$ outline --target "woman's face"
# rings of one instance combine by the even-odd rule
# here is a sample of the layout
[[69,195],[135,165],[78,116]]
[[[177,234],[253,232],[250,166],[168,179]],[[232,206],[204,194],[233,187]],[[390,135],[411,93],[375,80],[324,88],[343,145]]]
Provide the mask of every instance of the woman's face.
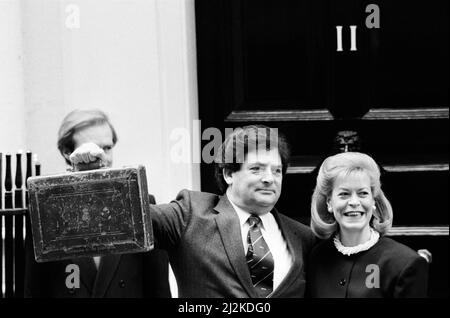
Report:
[[335,181],[331,196],[327,201],[328,211],[333,214],[340,227],[341,232],[361,232],[368,230],[375,206],[375,201],[371,189],[371,184],[369,175],[365,172],[357,171],[346,175],[338,176]]

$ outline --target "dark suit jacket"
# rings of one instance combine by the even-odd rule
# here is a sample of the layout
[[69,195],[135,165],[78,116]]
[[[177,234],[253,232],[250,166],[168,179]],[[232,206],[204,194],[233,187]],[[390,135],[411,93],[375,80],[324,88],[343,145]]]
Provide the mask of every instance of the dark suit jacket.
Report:
[[[115,298],[122,297],[131,297],[135,298],[148,297],[171,297],[168,276],[168,261],[167,252],[160,250],[155,250],[145,253],[114,255],[103,256],[101,260],[98,273],[92,258],[83,258],[43,263],[37,263],[34,259],[34,253],[30,236],[26,243],[25,286],[25,297],[52,297],[63,298],[68,297],[72,298],[109,297]],[[69,274],[65,272],[68,264],[77,264],[80,269],[80,288],[74,289],[68,289],[65,282]],[[154,198],[150,195],[150,202],[154,202]]]
[[[156,246],[168,250],[170,262],[177,280],[180,297],[258,297],[252,287],[250,275],[243,250],[239,219],[227,197],[207,193],[182,190],[174,201],[168,204],[156,205],[151,205],[152,220]],[[273,210],[272,211],[286,241],[290,252],[293,257],[293,264],[289,273],[271,297],[303,297],[305,289],[305,283],[304,260],[307,256],[314,242],[314,237],[309,228]]]
[[[386,237],[381,237],[377,243],[369,250],[348,256],[344,255],[337,251],[331,238],[320,243],[314,248],[309,262],[307,279],[308,293],[311,297],[330,298],[390,298],[427,297],[428,266],[427,261],[415,251],[406,246]],[[379,274],[379,286],[375,285],[377,270]]]

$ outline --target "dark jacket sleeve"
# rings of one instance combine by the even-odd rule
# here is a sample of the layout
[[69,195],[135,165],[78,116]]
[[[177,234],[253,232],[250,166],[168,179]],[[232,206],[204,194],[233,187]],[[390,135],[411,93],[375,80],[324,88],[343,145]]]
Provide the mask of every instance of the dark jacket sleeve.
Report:
[[428,279],[428,264],[426,260],[421,256],[417,256],[412,259],[404,268],[401,273],[398,279],[395,287],[394,296],[396,298],[423,298],[427,297]]
[[177,195],[176,199],[168,204],[150,204],[150,210],[152,221],[154,239],[156,248],[160,248],[166,250],[172,250],[175,248],[183,234],[190,219],[191,215],[191,209],[190,205],[191,203],[190,194],[188,190],[183,190]]

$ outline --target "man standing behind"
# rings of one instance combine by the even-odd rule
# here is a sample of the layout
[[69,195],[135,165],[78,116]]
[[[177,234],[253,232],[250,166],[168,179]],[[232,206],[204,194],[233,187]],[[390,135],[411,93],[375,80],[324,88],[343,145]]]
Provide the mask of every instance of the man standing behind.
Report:
[[[179,193],[175,201],[168,204],[150,205],[152,218],[155,247],[168,250],[170,262],[177,280],[179,297],[303,297],[305,289],[305,275],[304,262],[314,242],[314,236],[309,228],[277,212],[274,207],[281,193],[282,179],[287,170],[289,153],[287,144],[283,138],[279,138],[276,130],[263,126],[249,126],[236,129],[225,141],[215,161],[217,180],[224,193],[220,195],[184,190]],[[80,160],[95,154],[95,151],[80,148],[75,155]]]
[[[91,258],[91,257],[44,263],[35,263],[32,247],[32,242],[27,241],[27,257],[25,279],[25,297],[72,297],[76,298],[99,297],[171,297],[168,279],[168,260],[165,252],[156,250],[146,253],[111,255]],[[113,160],[113,149],[117,141],[116,131],[105,114],[98,110],[74,110],[64,118],[58,133],[58,148],[68,165],[72,166],[74,171],[111,167]],[[74,289],[67,288],[65,284],[67,275],[65,267],[70,264],[77,264],[80,269],[80,288]],[[150,199],[154,204],[154,199],[151,195]],[[75,148],[79,152],[74,152]],[[81,151],[82,155],[78,155]]]

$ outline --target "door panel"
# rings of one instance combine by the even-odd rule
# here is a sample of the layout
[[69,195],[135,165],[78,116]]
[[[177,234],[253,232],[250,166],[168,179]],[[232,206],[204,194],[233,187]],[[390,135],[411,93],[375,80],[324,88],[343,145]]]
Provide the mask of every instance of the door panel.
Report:
[[378,108],[423,108],[448,106],[448,91],[449,43],[446,39],[449,35],[448,22],[449,2],[445,0],[423,1],[391,1],[386,0],[378,2],[382,12],[382,26],[379,32],[370,39],[372,44],[373,51],[374,65],[377,75],[372,87],[371,98],[372,106]]
[[232,19],[233,23],[231,33],[234,57],[233,62],[235,97],[235,103],[232,110],[254,110],[291,109],[294,104],[296,109],[316,109],[324,106],[324,87],[323,56],[314,54],[320,50],[320,37],[312,36],[320,31],[312,29],[317,23],[320,9],[313,5],[315,1],[301,1],[289,0],[280,5],[278,0],[264,0],[260,1],[232,1]]

